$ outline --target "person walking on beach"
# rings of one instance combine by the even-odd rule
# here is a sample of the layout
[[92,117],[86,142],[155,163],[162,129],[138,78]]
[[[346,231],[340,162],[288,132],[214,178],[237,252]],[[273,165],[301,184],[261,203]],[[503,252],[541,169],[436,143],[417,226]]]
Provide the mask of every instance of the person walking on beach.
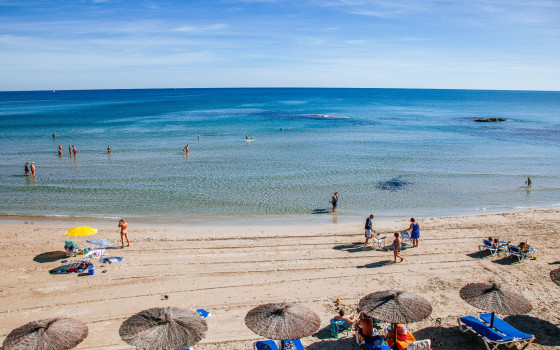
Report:
[[127,243],[127,247],[130,246],[129,237],[128,239],[127,230],[128,225],[126,222],[124,218],[119,221],[118,227],[120,227],[121,243],[121,248],[124,248],[124,238],[126,238]]
[[403,231],[411,231],[410,236],[412,240],[413,247],[418,247],[418,241],[420,234],[419,229],[419,225],[414,218],[410,218],[410,226],[406,229]]
[[363,243],[367,246],[369,242],[369,240],[372,236],[372,220],[374,217],[374,215],[372,214],[366,219],[365,226],[365,243]]
[[25,174],[23,175],[29,175],[30,170],[29,165],[29,163],[25,163]]
[[392,262],[396,263],[397,261],[396,262],[397,257],[401,259],[401,262],[405,259],[399,255],[399,251],[400,252],[402,247],[401,240],[399,236],[399,232],[395,232],[394,235],[395,238],[392,245],[393,247],[394,261]]
[[35,174],[35,169],[34,162],[32,162],[30,167],[31,173],[34,177]]
[[528,177],[526,182],[525,183],[527,186],[527,188],[531,188],[531,186],[532,182],[530,177]]
[[330,202],[331,203],[333,208],[333,212],[336,212],[337,210],[337,206],[339,198],[337,192],[334,192],[334,193]]

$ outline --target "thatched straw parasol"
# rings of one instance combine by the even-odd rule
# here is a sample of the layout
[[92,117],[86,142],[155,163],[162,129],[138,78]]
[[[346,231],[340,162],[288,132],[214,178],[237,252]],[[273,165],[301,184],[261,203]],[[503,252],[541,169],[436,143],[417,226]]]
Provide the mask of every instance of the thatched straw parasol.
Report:
[[432,310],[431,304],[422,296],[401,290],[388,290],[386,291],[374,292],[362,298],[359,302],[359,307],[362,312],[368,316],[384,322],[392,323],[392,330],[394,330],[396,340],[397,324],[403,324],[417,322],[423,320],[431,314]]
[[284,301],[285,302],[267,304],[259,306],[249,311],[245,318],[245,324],[255,333],[271,339],[278,340],[299,339],[310,335],[316,332],[320,326],[320,318],[315,312],[303,306]]
[[560,268],[553,270],[550,272],[550,276],[553,282],[560,286]]
[[191,347],[203,339],[208,328],[206,321],[195,311],[173,307],[166,307],[164,308],[154,308],[142,311],[124,321],[119,330],[119,334],[122,340],[129,344],[142,349],[151,350],[158,350]]
[[495,282],[490,283],[471,283],[463,287],[460,291],[461,298],[471,305],[483,310],[492,312],[490,326],[493,327],[494,313],[509,315],[525,314],[531,311],[532,307],[529,301],[522,295],[507,288]]
[[7,350],[65,350],[74,348],[86,338],[88,334],[88,328],[85,324],[78,320],[69,318],[51,318],[31,322],[11,331],[5,339],[3,343],[2,349]]

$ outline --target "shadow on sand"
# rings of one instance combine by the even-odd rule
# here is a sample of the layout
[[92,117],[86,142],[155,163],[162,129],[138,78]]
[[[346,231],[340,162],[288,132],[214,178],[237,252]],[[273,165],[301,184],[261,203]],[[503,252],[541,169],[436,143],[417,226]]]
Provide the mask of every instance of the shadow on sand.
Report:
[[430,339],[432,342],[431,349],[453,349],[476,350],[484,348],[482,341],[472,332],[461,333],[458,326],[454,327],[428,327],[420,330],[413,333],[417,340]]
[[543,320],[527,315],[515,315],[504,318],[504,320],[514,327],[523,332],[532,334],[536,337],[534,343],[547,346],[553,346],[555,347],[560,346],[560,331],[558,327],[560,325],[555,325],[547,321]]
[[359,266],[356,267],[359,268],[375,268],[382,267],[388,265],[389,265],[393,262],[390,260],[383,260],[381,261],[375,262]]
[[33,261],[40,263],[48,263],[57,261],[66,258],[66,255],[65,251],[53,251],[49,252],[41,253],[33,258]]
[[497,260],[493,260],[492,263],[493,263],[506,266],[515,264],[520,263],[517,258],[512,258],[504,257],[502,258]]
[[354,243],[339,245],[333,247],[333,249],[346,251],[352,253],[367,251],[371,251],[374,249],[373,248],[369,246],[365,246],[363,242],[354,242]]
[[306,347],[307,350],[328,350],[345,349],[349,349],[356,345],[353,337],[350,335],[354,334],[350,331],[342,333],[341,337],[337,339],[332,337],[330,333],[330,326],[327,326],[314,334],[313,336],[321,340]]
[[478,251],[476,252],[465,254],[469,257],[477,259],[482,259],[490,257],[492,257],[490,251]]

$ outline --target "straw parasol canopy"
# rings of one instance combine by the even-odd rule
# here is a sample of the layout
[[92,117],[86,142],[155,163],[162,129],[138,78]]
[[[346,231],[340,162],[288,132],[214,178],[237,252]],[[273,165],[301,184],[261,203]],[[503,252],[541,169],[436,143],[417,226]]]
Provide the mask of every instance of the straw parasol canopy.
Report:
[[507,288],[495,282],[491,283],[471,283],[463,287],[460,291],[461,298],[471,305],[483,310],[495,313],[507,315],[525,314],[531,311],[532,307],[529,301],[522,295]]
[[560,286],[560,267],[559,269],[553,270],[550,272],[550,276],[553,282]]
[[245,318],[245,324],[254,332],[264,337],[277,340],[298,339],[308,336],[316,332],[320,326],[320,318],[315,312],[303,306],[285,301],[281,303],[274,303],[262,305],[254,308],[248,312]]
[[85,324],[78,320],[69,318],[51,318],[31,322],[13,330],[9,334],[3,342],[2,349],[7,350],[65,350],[74,348],[86,338],[88,334],[88,328]]
[[522,295],[507,288],[495,282],[491,283],[471,283],[463,287],[460,291],[461,298],[471,305],[483,310],[491,312],[491,318],[490,327],[493,327],[495,313],[509,315],[524,314],[530,312],[532,309],[530,302]]
[[359,302],[359,308],[368,316],[384,322],[396,324],[402,324],[416,322],[424,319],[431,314],[432,308],[428,300],[419,295],[400,290],[388,290],[386,291],[374,292],[362,298]]
[[129,318],[123,322],[119,330],[119,334],[122,340],[129,344],[142,349],[151,350],[159,350],[191,347],[200,341],[204,337],[208,327],[206,321],[195,311],[173,307],[166,307],[164,308],[152,308],[141,312]]

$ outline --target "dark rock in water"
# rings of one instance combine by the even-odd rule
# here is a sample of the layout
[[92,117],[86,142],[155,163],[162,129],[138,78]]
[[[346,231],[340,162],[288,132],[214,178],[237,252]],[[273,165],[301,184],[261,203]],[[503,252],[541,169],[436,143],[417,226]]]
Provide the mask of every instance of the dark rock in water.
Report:
[[505,118],[498,118],[492,117],[490,118],[477,118],[473,120],[476,122],[500,122],[507,121],[507,119]]
[[394,191],[396,191],[410,184],[410,183],[404,180],[399,176],[387,181],[382,181],[378,182],[376,188],[383,190]]

